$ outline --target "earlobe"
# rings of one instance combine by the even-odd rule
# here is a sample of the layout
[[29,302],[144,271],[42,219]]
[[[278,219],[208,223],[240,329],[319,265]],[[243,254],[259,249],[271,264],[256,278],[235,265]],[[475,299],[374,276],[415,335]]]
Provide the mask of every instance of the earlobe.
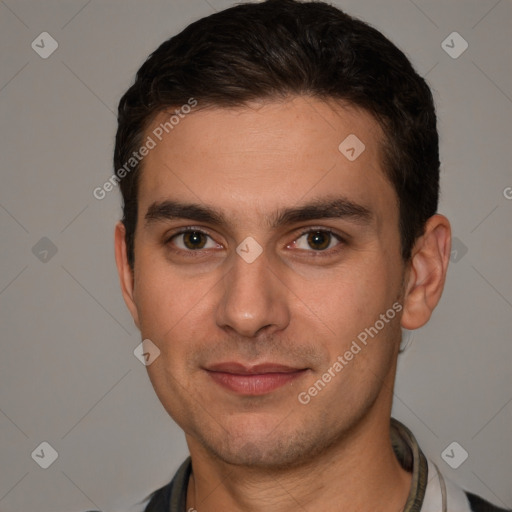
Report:
[[424,234],[418,238],[413,248],[404,300],[404,311],[401,322],[403,327],[410,330],[423,326],[430,318],[433,311],[440,300],[444,286],[449,260],[451,245],[451,230],[449,220],[442,215],[436,214],[427,221]]
[[134,274],[128,262],[126,242],[126,232],[125,227],[122,222],[117,222],[115,229],[115,257],[121,288],[124,300],[131,314],[136,326],[140,329],[138,313],[134,297]]

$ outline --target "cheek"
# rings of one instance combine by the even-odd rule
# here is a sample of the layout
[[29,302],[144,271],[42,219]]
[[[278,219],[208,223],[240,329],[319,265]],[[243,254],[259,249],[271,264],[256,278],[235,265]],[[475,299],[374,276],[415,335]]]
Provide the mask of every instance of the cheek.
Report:
[[143,337],[155,338],[160,337],[162,333],[170,329],[180,313],[179,309],[182,303],[179,299],[180,292],[176,285],[159,272],[155,271],[149,271],[145,268],[136,273],[135,292],[134,296],[139,314],[141,333]]
[[146,255],[142,250],[135,271],[135,288],[134,297],[139,314],[142,335],[150,338],[154,336],[158,338],[165,337],[180,324],[190,322],[190,318],[200,310],[202,301],[211,285],[204,279],[191,279],[180,277],[163,258],[157,258]]
[[318,316],[329,325],[334,323],[338,330],[341,326],[345,330],[359,326],[361,322],[372,319],[376,310],[387,303],[391,283],[385,281],[385,273],[374,261],[357,265],[342,266],[336,269],[330,274],[317,281],[301,287],[298,292],[299,296],[304,298],[318,312]]
[[[305,302],[313,305],[312,309],[315,314],[315,322],[327,326],[330,334],[326,346],[331,361],[335,361],[337,357],[344,354],[351,346],[352,342],[359,340],[366,341],[374,346],[370,351],[363,343],[359,343],[366,354],[356,358],[362,362],[371,354],[378,359],[382,358],[386,359],[393,350],[394,341],[397,337],[398,316],[392,307],[396,302],[399,295],[398,278],[393,277],[393,273],[383,261],[374,260],[372,264],[351,267],[345,274],[341,268],[321,285],[315,286],[308,293],[306,289],[302,291]],[[392,313],[386,317],[384,324],[380,319],[389,309]],[[377,335],[374,329],[377,321]]]

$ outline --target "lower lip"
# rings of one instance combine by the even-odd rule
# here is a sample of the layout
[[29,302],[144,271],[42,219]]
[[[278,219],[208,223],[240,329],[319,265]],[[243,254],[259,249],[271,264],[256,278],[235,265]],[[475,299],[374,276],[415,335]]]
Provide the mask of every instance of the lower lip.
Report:
[[242,375],[229,373],[208,371],[208,372],[215,382],[228,389],[238,394],[254,396],[266,394],[271,392],[293,381],[303,375],[306,370],[300,370],[295,372],[283,373],[247,374]]

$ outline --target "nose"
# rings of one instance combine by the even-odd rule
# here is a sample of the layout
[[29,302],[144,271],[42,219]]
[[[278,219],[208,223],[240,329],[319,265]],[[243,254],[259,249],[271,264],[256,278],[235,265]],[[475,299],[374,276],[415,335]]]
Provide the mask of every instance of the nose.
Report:
[[264,253],[250,264],[235,253],[233,266],[225,276],[223,292],[216,311],[216,321],[218,326],[224,329],[231,329],[241,336],[249,338],[258,336],[264,332],[268,335],[286,328],[290,320],[290,314],[287,299],[287,288],[276,275],[276,271],[270,268],[270,264]]

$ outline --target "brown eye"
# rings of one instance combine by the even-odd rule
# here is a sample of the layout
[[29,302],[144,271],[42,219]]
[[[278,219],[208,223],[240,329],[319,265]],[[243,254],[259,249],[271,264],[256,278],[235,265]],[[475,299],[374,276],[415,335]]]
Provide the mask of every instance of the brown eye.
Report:
[[291,247],[312,253],[325,251],[326,255],[332,249],[334,250],[344,241],[340,236],[328,229],[312,229],[302,233],[291,245]]
[[188,229],[176,234],[168,241],[174,245],[174,246],[183,251],[192,251],[196,250],[217,248],[220,246],[215,243],[207,233],[198,230]]
[[197,231],[194,231],[183,234],[183,241],[185,245],[188,249],[202,249],[206,244],[206,236],[202,233]]
[[318,250],[323,250],[327,248],[330,244],[332,236],[331,233],[323,231],[315,231],[309,233],[307,237],[307,242],[309,246],[313,249]]

